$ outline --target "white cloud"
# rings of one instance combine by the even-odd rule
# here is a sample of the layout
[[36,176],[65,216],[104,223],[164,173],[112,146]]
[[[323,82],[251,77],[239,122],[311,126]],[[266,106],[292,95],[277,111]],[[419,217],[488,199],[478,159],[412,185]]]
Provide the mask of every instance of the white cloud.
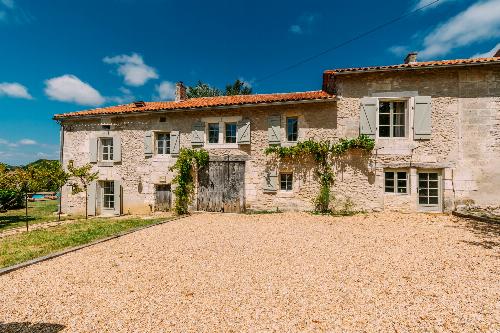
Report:
[[397,56],[401,56],[406,54],[409,52],[409,48],[406,46],[401,46],[397,45],[395,46],[389,47],[388,51],[393,54]]
[[25,138],[26,139],[21,139],[19,142],[19,144],[24,145],[35,145],[38,143],[34,140]]
[[435,1],[437,0],[417,0],[413,8],[413,10],[427,6],[421,10],[427,10],[433,8],[434,8],[448,2],[458,1],[456,0],[441,0],[437,2]]
[[297,25],[291,25],[289,29],[290,32],[297,34],[302,34],[303,32],[301,26]]
[[164,100],[173,100],[175,99],[175,95],[176,87],[175,83],[168,81],[164,81],[162,82],[156,86],[157,96],[155,99]]
[[239,78],[239,79],[246,87],[251,88],[252,88],[253,84],[255,80],[256,79],[248,80],[244,79],[246,78],[240,77]]
[[134,95],[132,94],[131,90],[124,87],[120,87],[119,90],[122,94],[121,96],[114,96],[106,97],[106,100],[113,103],[122,104],[130,103],[136,99]]
[[490,50],[484,53],[479,53],[472,56],[471,58],[477,58],[494,57],[492,56],[496,54],[495,53],[500,49],[500,43],[499,43]]
[[54,100],[66,102],[70,102],[82,105],[95,106],[103,104],[105,102],[105,98],[95,89],[87,83],[81,81],[78,77],[68,74],[45,80],[45,92],[48,97]]
[[127,85],[134,86],[141,86],[145,84],[148,80],[153,79],[157,79],[159,76],[155,68],[149,66],[144,63],[142,56],[135,53],[131,55],[120,55],[112,57],[106,57],[102,60],[108,64],[113,64],[118,65],[118,74],[124,77],[124,81]]
[[438,56],[443,56],[458,48],[466,46],[483,41],[489,40],[500,37],[500,0],[490,0],[479,2],[471,6],[462,12],[437,27],[425,37],[423,44],[424,48],[418,53],[422,58],[427,59]]
[[0,138],[0,145],[3,145],[9,147],[16,147],[19,146],[15,143],[13,143],[7,140],[3,139]]
[[15,98],[32,99],[34,98],[29,94],[29,93],[26,87],[18,83],[14,82],[13,83],[3,82],[5,83],[0,83],[0,96],[6,96]]
[[12,0],[1,0],[1,3],[6,7],[10,9],[14,8],[14,1]]

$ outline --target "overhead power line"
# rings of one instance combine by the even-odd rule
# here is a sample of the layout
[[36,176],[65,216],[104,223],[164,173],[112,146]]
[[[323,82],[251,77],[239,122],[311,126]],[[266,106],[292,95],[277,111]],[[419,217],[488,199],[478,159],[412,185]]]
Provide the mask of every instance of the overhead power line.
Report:
[[295,63],[288,66],[277,71],[260,78],[255,81],[255,83],[261,82],[280,74],[295,68],[303,64],[311,61],[315,59],[333,51],[373,33],[384,28],[418,12],[437,3],[442,0],[434,0],[426,5],[422,6],[411,11],[407,12],[402,15],[374,27],[366,31],[351,38],[333,46],[318,53],[303,59]]

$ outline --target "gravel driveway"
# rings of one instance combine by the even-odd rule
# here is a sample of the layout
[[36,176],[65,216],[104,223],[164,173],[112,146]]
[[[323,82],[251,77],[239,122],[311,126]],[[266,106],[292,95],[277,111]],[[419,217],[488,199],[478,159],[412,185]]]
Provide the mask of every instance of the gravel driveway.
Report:
[[315,216],[304,213],[286,213],[266,215],[199,214],[138,232],[5,275],[0,279],[0,331],[13,331],[60,332],[210,332],[218,331],[251,332],[319,331],[340,332],[378,331],[389,332],[500,332],[500,232],[498,228],[441,215],[383,213],[340,218]]

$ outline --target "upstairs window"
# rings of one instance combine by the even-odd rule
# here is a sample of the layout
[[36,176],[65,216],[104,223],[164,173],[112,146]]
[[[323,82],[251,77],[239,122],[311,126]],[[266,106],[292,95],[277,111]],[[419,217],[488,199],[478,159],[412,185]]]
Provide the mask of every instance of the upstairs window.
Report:
[[390,138],[391,137],[406,137],[407,109],[405,101],[379,101],[379,123],[378,136]]
[[292,142],[296,142],[298,139],[298,118],[296,117],[287,117],[286,120],[287,141]]
[[293,177],[292,173],[281,173],[280,176],[280,190],[283,191],[292,191],[293,186]]
[[219,123],[209,123],[208,126],[208,142],[211,143],[219,143]]
[[401,171],[385,171],[385,193],[408,194],[408,189],[407,172]]
[[225,143],[236,143],[237,137],[237,124],[235,123],[225,123]]
[[100,139],[101,153],[101,160],[104,161],[113,161],[113,138],[102,138]]
[[170,133],[156,133],[156,150],[158,155],[163,155],[170,154]]

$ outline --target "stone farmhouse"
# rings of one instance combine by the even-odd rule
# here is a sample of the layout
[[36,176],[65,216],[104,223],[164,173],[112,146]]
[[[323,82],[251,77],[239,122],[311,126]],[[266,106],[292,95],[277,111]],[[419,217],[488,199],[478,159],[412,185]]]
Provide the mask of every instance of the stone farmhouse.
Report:
[[[202,147],[210,153],[210,164],[198,175],[196,192],[191,209],[196,210],[223,211],[262,210],[311,210],[319,188],[313,168],[300,162],[274,163],[263,152],[270,145],[290,146],[309,138],[334,141],[365,134],[375,139],[377,145],[371,154],[353,152],[335,162],[336,181],[331,189],[337,202],[351,202],[356,210],[450,211],[460,204],[497,205],[500,197],[500,51],[494,57],[470,59],[418,62],[415,53],[409,54],[403,64],[396,65],[328,70],[323,73],[322,89],[318,91],[186,99],[186,88],[178,82],[175,101],[161,102],[141,102],[55,115],[54,119],[61,124],[61,159],[64,166],[72,159],[77,166],[91,162],[99,173],[99,180],[90,186],[88,197],[88,214],[95,215],[142,213],[168,209],[172,203],[172,180],[175,175],[170,170],[181,147]],[[64,213],[81,214],[85,209],[85,194],[72,195],[69,186],[62,190],[62,209]]]

